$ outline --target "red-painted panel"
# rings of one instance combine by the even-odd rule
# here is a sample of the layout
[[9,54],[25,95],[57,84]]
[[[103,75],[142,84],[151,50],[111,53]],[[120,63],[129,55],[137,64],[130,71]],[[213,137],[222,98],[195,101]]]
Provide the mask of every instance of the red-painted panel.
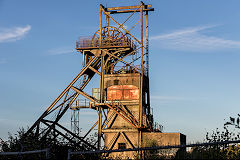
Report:
[[135,100],[139,99],[139,90],[136,86],[132,85],[113,85],[115,86],[111,86],[107,88],[107,100]]

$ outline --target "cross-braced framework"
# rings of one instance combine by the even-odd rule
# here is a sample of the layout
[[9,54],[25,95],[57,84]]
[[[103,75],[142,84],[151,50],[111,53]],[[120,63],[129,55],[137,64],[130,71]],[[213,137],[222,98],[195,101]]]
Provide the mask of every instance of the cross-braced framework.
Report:
[[[100,20],[99,29],[91,38],[80,38],[76,44],[76,50],[83,54],[83,66],[80,72],[73,80],[46,110],[32,126],[27,133],[33,132],[44,140],[51,132],[56,137],[61,136],[75,145],[81,145],[90,150],[100,149],[103,147],[106,149],[112,149],[120,135],[126,141],[128,146],[132,148],[138,147],[142,147],[142,131],[153,131],[153,119],[150,110],[149,80],[148,39],[148,16],[149,12],[154,10],[151,5],[146,5],[142,2],[137,6],[116,7],[106,8],[100,4]],[[90,101],[87,107],[97,111],[98,115],[98,119],[94,125],[88,130],[84,136],[79,136],[79,130],[72,131],[60,124],[60,120],[69,109],[76,110],[82,108],[86,108],[86,106],[78,106],[74,108],[74,104],[79,96],[83,96]],[[95,75],[99,76],[100,82],[99,96],[88,94],[85,88]],[[98,139],[96,144],[91,144],[87,139],[91,131],[97,127],[98,131]],[[137,144],[133,144],[131,140],[126,133],[127,131],[133,131],[137,133],[138,140]],[[113,127],[119,119],[129,125],[126,132],[124,127],[116,128]],[[115,135],[107,142],[106,137],[107,132],[111,132]],[[100,143],[104,141],[104,146]]]

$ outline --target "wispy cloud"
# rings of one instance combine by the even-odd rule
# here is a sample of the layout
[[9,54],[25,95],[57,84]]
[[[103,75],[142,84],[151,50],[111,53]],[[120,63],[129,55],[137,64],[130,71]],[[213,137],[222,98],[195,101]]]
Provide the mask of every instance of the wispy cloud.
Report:
[[0,28],[0,43],[6,42],[10,42],[22,39],[31,29],[31,27],[32,26],[28,25],[24,27],[16,27],[8,29],[4,28]]
[[207,25],[205,26],[199,26],[190,28],[186,28],[155,36],[150,37],[154,45],[164,49],[170,49],[188,51],[201,51],[199,52],[208,51],[215,51],[227,49],[240,49],[240,41],[236,41],[207,35],[201,32],[212,29],[218,26],[216,25]]
[[6,64],[7,62],[8,61],[4,58],[0,58],[0,64]]
[[61,47],[59,48],[49,49],[47,52],[48,55],[60,55],[65,54],[74,53],[74,49],[69,47]]

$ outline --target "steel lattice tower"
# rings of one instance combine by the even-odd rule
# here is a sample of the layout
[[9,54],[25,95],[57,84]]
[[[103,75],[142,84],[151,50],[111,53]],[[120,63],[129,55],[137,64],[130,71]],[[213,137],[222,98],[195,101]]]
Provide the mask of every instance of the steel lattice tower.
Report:
[[[27,133],[33,132],[42,139],[46,139],[49,134],[54,132],[54,135],[63,137],[71,143],[78,145],[82,144],[90,150],[103,149],[115,149],[119,140],[118,147],[126,147],[119,141],[125,141],[127,146],[131,148],[142,147],[142,132],[153,132],[153,117],[150,111],[149,76],[149,34],[148,15],[150,11],[154,11],[151,5],[146,5],[142,2],[136,6],[116,7],[106,8],[100,4],[99,30],[90,38],[80,38],[76,43],[76,50],[82,54],[83,58],[83,66],[80,72],[73,80],[46,110],[32,126]],[[79,131],[71,131],[59,123],[59,121],[71,106],[71,109],[88,108],[97,111],[98,115],[98,120],[88,131],[84,136],[79,136]],[[100,82],[99,95],[91,95],[84,90],[95,75],[99,77]],[[96,145],[89,143],[86,139],[90,132],[97,127],[98,129],[98,139]],[[79,96],[82,96],[89,100],[87,107],[85,106],[74,108],[73,105]],[[132,134],[134,138],[129,137]],[[125,19],[120,23],[119,21]]]

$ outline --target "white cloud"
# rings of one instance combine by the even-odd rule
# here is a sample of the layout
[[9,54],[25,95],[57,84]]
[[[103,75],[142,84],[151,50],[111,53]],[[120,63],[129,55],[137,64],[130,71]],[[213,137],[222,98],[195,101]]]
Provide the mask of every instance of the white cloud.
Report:
[[166,49],[170,49],[188,51],[202,51],[200,52],[207,51],[217,51],[227,49],[240,49],[240,41],[238,41],[230,40],[213,36],[206,35],[201,32],[203,31],[214,28],[217,26],[215,25],[207,25],[205,26],[200,26],[189,28],[187,28],[171,32],[164,34],[159,35],[150,37],[150,40],[152,40],[153,44],[161,48]]
[[31,29],[31,27],[32,26],[28,25],[24,27],[18,27],[7,29],[5,29],[1,28],[0,31],[0,43],[6,42],[10,42],[22,39]]
[[6,64],[7,62],[8,61],[4,58],[1,58],[0,60],[0,64]]
[[61,48],[57,48],[51,49],[47,51],[48,55],[60,55],[65,54],[74,53],[74,49],[69,47],[59,47]]

